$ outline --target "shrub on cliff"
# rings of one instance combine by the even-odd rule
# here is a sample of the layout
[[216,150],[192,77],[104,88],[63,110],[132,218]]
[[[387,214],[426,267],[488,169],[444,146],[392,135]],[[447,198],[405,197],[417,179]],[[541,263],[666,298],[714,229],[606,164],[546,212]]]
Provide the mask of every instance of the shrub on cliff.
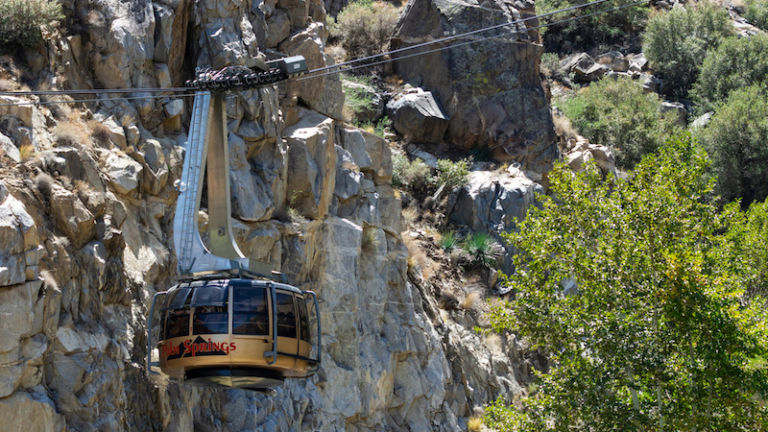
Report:
[[337,16],[335,21],[330,24],[330,34],[332,38],[340,42],[346,51],[347,58],[357,58],[377,54],[383,51],[392,35],[399,16],[398,10],[390,4],[382,1],[358,0],[347,5]]
[[733,27],[726,9],[705,1],[695,6],[677,7],[668,12],[655,14],[649,21],[644,36],[643,50],[653,69],[666,81],[665,90],[672,96],[685,97],[698,76],[700,67],[708,50],[716,48],[721,40],[733,34]]
[[576,96],[561,103],[562,110],[581,134],[588,138],[591,142],[612,147],[618,165],[625,168],[632,166],[640,160],[643,155],[655,151],[676,129],[674,115],[661,112],[661,101],[657,95],[645,92],[639,83],[630,79],[621,79],[606,78],[590,86]]
[[596,167],[575,174],[563,164],[549,173],[550,194],[541,197],[541,206],[532,206],[517,231],[506,236],[511,247],[520,252],[515,258],[515,274],[506,278],[515,293],[508,307],[495,307],[491,322],[496,330],[511,330],[549,357],[548,369],[537,374],[539,379],[534,390],[511,409],[496,402],[488,412],[487,420],[500,430],[549,431],[587,430],[592,431],[694,431],[764,431],[768,420],[768,366],[768,319],[762,299],[745,296],[745,278],[752,269],[738,264],[749,250],[741,247],[743,236],[767,232],[736,229],[745,219],[736,205],[721,210],[713,200],[706,155],[690,136],[668,142],[655,154],[645,157],[626,178],[605,180]]
[[764,0],[746,0],[744,16],[750,23],[764,30],[768,31],[768,3]]
[[[601,44],[619,42],[628,35],[640,30],[646,21],[648,10],[647,5],[638,3],[633,0],[618,0],[611,3],[611,11],[600,13],[571,21],[542,28],[547,49],[556,50],[562,47],[563,41],[572,44],[572,48],[585,48]],[[543,14],[587,3],[592,0],[536,0],[536,14]],[[573,17],[584,16],[605,9],[605,4],[563,13],[555,14],[545,19],[545,23],[559,21]]]
[[726,201],[741,198],[744,206],[756,200],[764,200],[768,194],[768,95],[765,90],[755,86],[749,88],[733,91],[725,104],[717,110],[708,126],[701,132],[701,139],[712,159],[714,171],[718,176],[717,190]]
[[716,49],[709,52],[704,60],[699,77],[691,92],[696,104],[697,111],[701,113],[714,110],[717,106],[725,102],[731,91],[756,84],[768,87],[768,35],[756,35],[749,38],[730,38],[726,40]]
[[469,182],[469,164],[468,160],[461,160],[454,162],[447,159],[439,159],[437,163],[438,171],[437,184],[440,185],[445,184],[447,189],[450,190],[463,187]]
[[33,46],[42,41],[41,28],[50,27],[55,22],[63,19],[62,9],[58,1],[40,0],[1,0],[0,5],[0,44],[3,48],[28,47]]

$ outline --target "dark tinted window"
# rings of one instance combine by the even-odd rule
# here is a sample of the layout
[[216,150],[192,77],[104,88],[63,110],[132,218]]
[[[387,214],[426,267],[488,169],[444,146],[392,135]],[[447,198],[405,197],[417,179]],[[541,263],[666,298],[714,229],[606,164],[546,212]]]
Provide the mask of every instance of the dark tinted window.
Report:
[[200,306],[225,306],[228,292],[227,286],[211,285],[195,288],[193,295],[192,294],[191,306],[195,307]]
[[186,302],[188,295],[190,291],[190,288],[180,288],[172,291],[169,295],[167,307],[170,309],[179,309],[183,307]]
[[300,298],[298,302],[299,320],[300,336],[301,340],[309,342],[310,340],[309,328],[307,307],[305,300]]
[[223,306],[204,306],[195,308],[193,324],[193,334],[223,334],[228,333],[227,305]]
[[189,335],[189,309],[169,309],[167,314],[164,339]]
[[239,286],[233,285],[233,334],[265,335],[269,334],[269,328],[267,308],[266,290],[262,287],[244,286]]
[[277,293],[277,314],[278,336],[282,337],[297,338],[296,316],[294,308],[294,301],[292,295],[288,294]]

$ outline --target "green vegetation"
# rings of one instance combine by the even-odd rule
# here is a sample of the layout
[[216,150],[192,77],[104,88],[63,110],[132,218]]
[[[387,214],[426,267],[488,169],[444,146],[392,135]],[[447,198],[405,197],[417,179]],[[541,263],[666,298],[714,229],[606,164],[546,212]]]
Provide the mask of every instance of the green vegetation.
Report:
[[347,53],[347,58],[357,58],[377,54],[383,51],[394,31],[399,15],[397,8],[383,1],[359,0],[348,4],[337,16],[335,22],[331,22],[329,28],[331,38],[340,41]]
[[[745,296],[754,267],[740,265],[753,248],[763,248],[768,234],[765,203],[744,215],[737,204],[721,209],[713,199],[707,156],[695,140],[687,136],[667,142],[657,153],[646,156],[625,179],[603,178],[596,166],[575,174],[560,164],[548,175],[553,196],[540,196],[541,206],[531,208],[527,217],[507,239],[520,253],[515,257],[516,273],[505,278],[517,293],[509,308],[498,307],[492,320],[497,328],[513,329],[550,358],[549,370],[539,373],[538,386],[516,407],[506,407],[500,402],[489,407],[485,418],[500,430],[555,431],[636,431],[659,430],[765,431],[768,424],[768,368],[768,319],[763,298]],[[578,287],[566,294],[562,286],[572,278]]]
[[700,67],[708,50],[716,48],[721,40],[733,34],[733,28],[728,13],[724,8],[705,1],[693,6],[674,8],[670,12],[656,14],[649,20],[644,37],[643,50],[653,69],[668,83],[667,88],[670,95],[677,97],[685,97],[698,75]]
[[744,17],[752,24],[768,32],[768,3],[764,0],[746,0]]
[[730,249],[725,253],[735,258],[728,263],[731,267],[730,271],[740,274],[743,278],[739,285],[744,287],[750,297],[762,296],[763,300],[768,293],[768,244],[768,200],[761,203],[753,203],[747,211],[734,214],[734,219],[721,247]]
[[440,237],[438,241],[439,246],[446,252],[450,252],[453,249],[457,242],[457,239],[453,231],[447,231],[442,233],[441,233]]
[[702,113],[713,110],[727,100],[729,92],[756,84],[768,87],[768,35],[756,35],[748,38],[729,38],[722,42],[718,48],[709,52],[704,60],[699,77],[691,92],[696,103],[698,112]]
[[718,176],[717,190],[725,201],[729,201],[740,198],[746,206],[755,200],[764,200],[768,194],[768,92],[756,86],[748,88],[732,92],[726,103],[717,110],[708,126],[700,132],[702,140],[713,161],[713,170]]
[[351,121],[356,121],[360,113],[374,110],[374,99],[376,96],[372,89],[372,84],[370,78],[362,76],[355,76],[342,74],[342,89],[345,96],[344,107],[347,112],[347,118]]
[[412,191],[425,192],[433,183],[431,168],[425,164],[422,160],[416,159],[410,162],[405,154],[396,154],[392,156],[393,164],[393,185],[397,187],[405,188]]
[[24,48],[34,46],[42,41],[41,28],[50,28],[58,21],[63,20],[62,8],[58,1],[38,0],[1,0],[0,5],[0,46],[7,48],[19,47]]
[[671,113],[667,114],[660,112],[661,101],[657,95],[645,92],[639,83],[630,79],[617,79],[607,78],[593,84],[573,98],[567,99],[560,104],[563,111],[577,129],[592,142],[608,146],[613,149],[617,164],[622,167],[631,167],[640,160],[643,155],[654,151],[676,130],[675,119]]
[[451,190],[465,186],[469,180],[469,162],[466,160],[462,160],[455,162],[445,159],[441,159],[437,161],[438,171],[437,184],[440,185],[445,184],[447,189]]
[[384,116],[375,123],[370,121],[363,122],[356,124],[357,127],[366,131],[374,134],[384,139],[386,130],[392,127],[392,121],[387,117],[389,116]]
[[[636,5],[604,13],[600,13],[586,18],[573,20],[562,24],[558,24],[540,29],[544,35],[547,48],[555,50],[559,49],[562,41],[568,41],[576,47],[583,48],[600,44],[617,42],[629,34],[639,31],[645,23],[648,15],[648,7],[644,4],[636,4]],[[591,0],[537,0],[536,9],[537,14],[543,14],[587,3]],[[558,21],[595,12],[606,6],[601,5],[553,15],[546,18],[546,22]],[[618,0],[611,3],[611,9],[636,2],[630,0]]]
[[461,245],[463,250],[471,257],[471,264],[476,267],[481,268],[489,268],[496,265],[503,252],[501,247],[489,234],[483,233],[472,233],[465,238]]
[[439,159],[437,173],[433,175],[433,170],[420,159],[409,160],[405,154],[394,154],[392,158],[393,164],[393,186],[407,189],[418,194],[424,194],[432,192],[439,186],[443,184],[450,190],[462,187],[467,184],[469,173],[469,163],[466,159],[455,162],[445,159]]
[[552,75],[558,70],[560,61],[559,56],[555,53],[551,52],[547,52],[542,55],[540,62],[540,67],[543,72],[548,75]]

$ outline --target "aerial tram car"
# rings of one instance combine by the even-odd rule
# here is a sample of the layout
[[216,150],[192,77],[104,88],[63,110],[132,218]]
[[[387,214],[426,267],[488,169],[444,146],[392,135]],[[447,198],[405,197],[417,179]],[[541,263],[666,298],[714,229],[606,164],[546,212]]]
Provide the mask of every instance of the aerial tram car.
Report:
[[[193,384],[264,390],[279,385],[286,377],[308,377],[318,369],[320,360],[320,326],[317,296],[312,291],[303,291],[289,284],[268,266],[244,257],[234,239],[230,222],[231,207],[225,97],[227,91],[257,87],[293,77],[307,71],[303,56],[295,56],[268,63],[267,71],[256,71],[242,67],[202,71],[186,85],[196,90],[181,179],[177,185],[179,192],[175,213],[173,238],[178,262],[179,282],[166,291],[157,293],[153,299],[148,322],[147,368],[151,366],[153,316],[159,311],[159,339],[157,343],[160,370],[174,379]],[[204,244],[197,228],[197,219],[207,164],[208,229],[209,247]]]

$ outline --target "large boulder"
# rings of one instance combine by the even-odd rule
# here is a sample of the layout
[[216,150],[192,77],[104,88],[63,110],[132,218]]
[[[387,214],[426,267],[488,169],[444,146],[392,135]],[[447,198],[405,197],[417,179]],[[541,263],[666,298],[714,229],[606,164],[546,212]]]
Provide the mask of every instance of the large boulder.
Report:
[[39,244],[37,228],[34,221],[22,203],[12,196],[7,196],[0,204],[0,286],[12,285],[22,283],[26,280],[27,265],[36,266],[39,260],[35,253]]
[[450,222],[470,227],[474,231],[479,231],[497,233],[506,232],[512,230],[518,222],[524,219],[528,209],[535,201],[535,193],[543,193],[542,186],[532,181],[517,169],[512,167],[506,172],[500,173],[488,171],[474,171],[470,173],[468,184],[460,190],[452,207],[448,209],[448,217]]
[[19,149],[15,146],[12,140],[4,134],[0,133],[0,155],[4,155],[16,162],[21,162],[21,157]]
[[292,207],[305,217],[312,219],[323,219],[327,214],[335,186],[335,180],[336,154],[334,144],[334,137],[333,120],[317,113],[302,109],[300,113],[300,119],[298,123],[284,130],[283,137],[288,145],[288,170],[290,174],[288,178],[287,193],[288,206]]
[[39,295],[42,284],[40,280],[7,287],[0,287],[0,314],[3,318],[0,329],[0,353],[5,353],[16,348],[22,339],[43,331],[43,313],[44,301]]
[[415,91],[407,93],[398,98],[391,100],[387,105],[387,110],[395,129],[408,140],[412,142],[435,143],[441,143],[449,124],[449,118],[443,111],[431,92],[416,89]]
[[[310,108],[323,113],[336,119],[341,119],[344,100],[339,74],[333,74],[304,80],[295,80],[287,84],[289,94],[295,94]],[[324,67],[332,62],[331,57],[324,53],[325,46],[324,35],[326,30],[322,23],[312,23],[302,32],[293,35],[279,46],[280,51],[290,55],[303,55],[310,70]]]
[[[470,227],[473,232],[487,232],[500,240],[500,233],[512,231],[518,222],[524,219],[530,206],[535,204],[536,195],[544,192],[543,187],[526,176],[524,172],[515,167],[510,167],[506,172],[476,171],[471,171],[468,184],[464,187],[450,200],[447,212],[449,222]],[[512,261],[513,251],[508,249],[500,269],[509,275],[514,268]]]
[[76,195],[64,188],[54,183],[51,190],[50,201],[50,214],[56,228],[65,234],[70,240],[75,247],[81,247],[94,237],[96,230],[96,222],[94,216]]
[[65,420],[57,411],[54,402],[48,398],[43,389],[43,391],[37,394],[32,394],[21,392],[7,398],[0,400],[0,415],[8,429],[3,429],[12,432],[31,431],[50,432],[59,432],[67,430]]
[[181,72],[185,54],[187,39],[187,29],[192,10],[193,0],[163,0],[152,2],[156,25],[155,30],[154,61],[160,64],[165,64],[169,74],[171,85],[178,85],[182,84]]
[[[545,172],[557,156],[554,129],[547,97],[541,83],[539,63],[543,50],[537,31],[526,27],[536,25],[534,21],[499,27],[490,39],[418,56],[406,57],[418,51],[407,51],[395,55],[394,70],[407,81],[432,92],[437,96],[450,119],[447,138],[452,145],[461,148],[489,148],[498,160],[517,160],[528,169]],[[397,26],[391,41],[391,48],[396,49],[436,40],[446,35],[459,34],[478,29],[478,22],[486,26],[513,22],[521,17],[535,15],[534,1],[526,0],[513,3],[518,10],[499,0],[481,5],[453,0],[410,0]],[[426,51],[436,48],[430,45],[419,50]]]

